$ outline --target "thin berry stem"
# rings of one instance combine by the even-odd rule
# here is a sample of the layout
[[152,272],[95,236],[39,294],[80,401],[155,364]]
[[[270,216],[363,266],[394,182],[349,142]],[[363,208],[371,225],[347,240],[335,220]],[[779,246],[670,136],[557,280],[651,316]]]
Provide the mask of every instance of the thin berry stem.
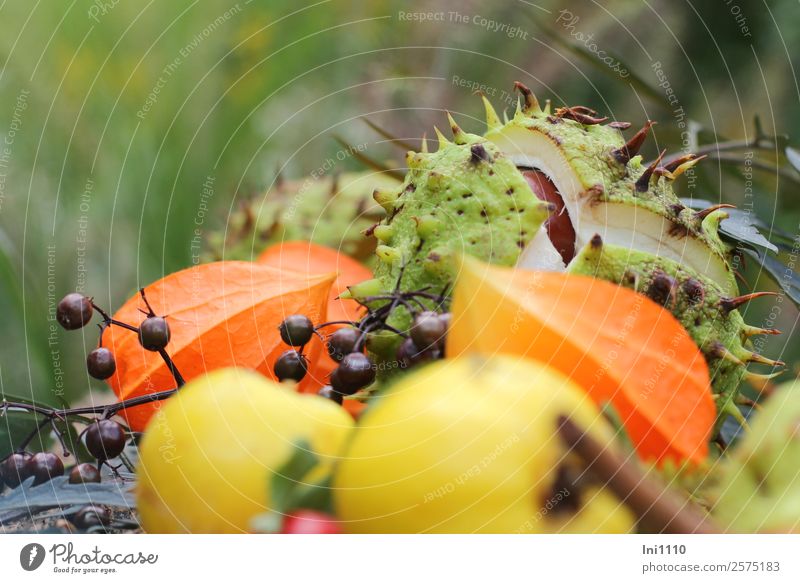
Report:
[[[113,318],[92,300],[91,303],[94,309],[98,311],[103,319],[104,327],[107,327],[112,325],[117,326],[138,334],[140,331],[139,327],[131,325]],[[185,381],[174,362],[164,348],[158,351],[173,377],[178,387],[185,385]],[[147,313],[148,317],[155,317],[156,315],[146,298],[144,288],[140,288],[140,292],[141,296],[147,308]],[[101,330],[101,345],[104,328]]]

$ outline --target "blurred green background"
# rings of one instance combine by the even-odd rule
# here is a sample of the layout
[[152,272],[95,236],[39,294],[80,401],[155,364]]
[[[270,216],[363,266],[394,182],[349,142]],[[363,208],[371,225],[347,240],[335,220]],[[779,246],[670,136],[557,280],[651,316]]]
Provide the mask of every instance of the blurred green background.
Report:
[[[472,89],[481,87],[498,107],[513,107],[512,84],[518,79],[557,104],[583,104],[638,126],[648,118],[660,121],[645,157],[715,139],[753,139],[756,113],[767,133],[787,134],[800,145],[800,110],[796,61],[800,51],[800,6],[796,0],[764,2],[582,1],[495,2],[453,1],[292,2],[288,1],[55,1],[7,0],[0,5],[0,237],[0,387],[4,393],[53,402],[72,400],[103,384],[88,379],[83,362],[97,335],[92,329],[66,334],[49,319],[57,299],[76,288],[114,310],[138,287],[192,263],[200,237],[223,227],[237,200],[269,187],[281,167],[285,176],[300,177],[316,169],[339,150],[334,134],[366,147],[367,155],[382,160],[402,154],[358,119],[365,115],[402,138],[415,139],[444,123],[444,110],[452,111],[467,130],[482,130],[482,108]],[[774,148],[756,152],[757,166],[745,167],[741,150],[702,164],[695,185],[682,194],[743,205],[768,223],[798,236],[800,215],[798,174]],[[800,354],[795,332],[798,311],[788,302],[763,301],[749,308],[748,321],[757,325],[779,306],[776,325],[785,331],[762,347],[765,353],[796,361]],[[359,168],[351,157],[338,170]],[[754,285],[760,273],[751,268],[748,279]]]

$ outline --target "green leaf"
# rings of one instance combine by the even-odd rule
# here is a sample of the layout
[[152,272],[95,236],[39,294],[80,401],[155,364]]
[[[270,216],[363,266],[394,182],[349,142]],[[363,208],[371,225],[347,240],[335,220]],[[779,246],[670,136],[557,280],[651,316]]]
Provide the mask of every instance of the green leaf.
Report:
[[[0,460],[11,454],[33,431],[41,421],[43,417],[27,411],[10,410],[0,417]],[[41,450],[48,449],[53,442],[46,426],[31,443],[34,448]]]
[[779,249],[760,233],[753,222],[751,213],[746,212],[739,209],[726,209],[730,217],[720,223],[720,230],[721,234],[729,238],[752,247],[761,248],[777,253]]
[[753,249],[743,249],[746,253],[755,258],[764,269],[794,303],[798,307],[800,307],[800,276],[788,266],[779,260],[763,252]]
[[303,479],[320,461],[311,449],[310,443],[305,440],[301,440],[294,443],[292,455],[285,464],[274,473],[271,478],[271,509],[277,512],[284,513],[294,508],[291,506],[296,489],[304,485]]
[[332,476],[329,476],[315,484],[308,484],[295,490],[295,495],[293,498],[290,510],[301,509],[311,509],[333,514],[333,508],[331,496]]
[[[752,213],[733,208],[725,210],[730,217],[720,222],[720,233],[735,244],[740,243],[751,248],[762,248],[776,253],[780,250],[760,232],[758,228],[769,230],[769,226]],[[690,208],[700,210],[710,207],[713,203],[703,199],[688,199],[682,198],[681,203]]]
[[307,441],[300,440],[294,443],[292,454],[285,464],[270,477],[271,498],[270,503],[271,510],[254,517],[251,522],[251,526],[256,532],[275,533],[280,531],[284,516],[297,509],[310,509],[330,512],[332,507],[331,498],[330,477],[326,477],[317,483],[309,483],[305,478],[319,463],[319,458],[315,455]]

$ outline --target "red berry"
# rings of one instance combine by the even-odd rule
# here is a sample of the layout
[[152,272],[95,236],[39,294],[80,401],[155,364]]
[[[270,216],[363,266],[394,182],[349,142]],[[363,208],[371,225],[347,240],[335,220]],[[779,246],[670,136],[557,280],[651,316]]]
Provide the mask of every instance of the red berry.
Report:
[[285,517],[281,531],[281,534],[341,534],[341,530],[338,523],[334,517],[328,514],[322,512],[311,510],[298,510]]

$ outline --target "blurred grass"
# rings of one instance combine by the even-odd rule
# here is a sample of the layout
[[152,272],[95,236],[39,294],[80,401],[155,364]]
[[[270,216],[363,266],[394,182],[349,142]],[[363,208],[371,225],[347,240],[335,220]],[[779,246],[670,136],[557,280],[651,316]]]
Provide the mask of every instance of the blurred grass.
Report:
[[[351,143],[368,145],[370,157],[381,159],[398,154],[355,118],[365,114],[403,138],[416,139],[443,120],[443,109],[454,111],[467,129],[480,131],[481,106],[468,89],[453,83],[454,75],[509,94],[514,80],[526,82],[542,97],[588,105],[637,125],[649,117],[661,121],[647,155],[662,147],[679,148],[681,138],[675,115],[657,104],[662,93],[651,65],[659,60],[687,115],[720,137],[742,138],[752,132],[752,114],[759,113],[768,129],[800,138],[798,87],[792,61],[799,54],[798,3],[788,0],[762,5],[740,3],[752,35],[747,38],[723,4],[695,2],[680,9],[667,0],[643,3],[614,0],[601,5],[589,1],[521,3],[376,1],[371,3],[262,1],[146,2],[92,2],[36,2],[9,0],[0,7],[0,98],[0,136],[18,123],[9,151],[0,205],[0,309],[5,345],[0,357],[0,378],[4,392],[57,402],[60,395],[59,374],[64,377],[63,396],[74,400],[91,386],[81,361],[97,336],[90,330],[68,334],[51,326],[52,303],[77,286],[113,310],[139,286],[193,263],[195,234],[222,225],[235,199],[270,184],[279,166],[292,177],[309,173],[338,150],[332,134],[343,134]],[[800,212],[796,185],[754,170],[753,199],[748,198],[740,170],[706,164],[693,195],[750,205],[765,220],[797,234]],[[574,30],[593,35],[597,46],[624,59],[626,66],[652,88],[647,92],[567,48],[579,43],[557,19],[564,8],[580,18]],[[471,22],[406,22],[397,12],[455,12],[520,27],[526,38],[512,38]],[[777,324],[788,333],[763,347],[771,355],[782,351],[791,337],[798,312],[785,304]],[[214,196],[205,201],[202,188],[212,176]],[[751,320],[764,319],[769,308],[754,307]],[[144,112],[148,94],[160,87],[156,101]],[[796,341],[786,358],[800,359]],[[349,159],[342,167],[359,167]]]

